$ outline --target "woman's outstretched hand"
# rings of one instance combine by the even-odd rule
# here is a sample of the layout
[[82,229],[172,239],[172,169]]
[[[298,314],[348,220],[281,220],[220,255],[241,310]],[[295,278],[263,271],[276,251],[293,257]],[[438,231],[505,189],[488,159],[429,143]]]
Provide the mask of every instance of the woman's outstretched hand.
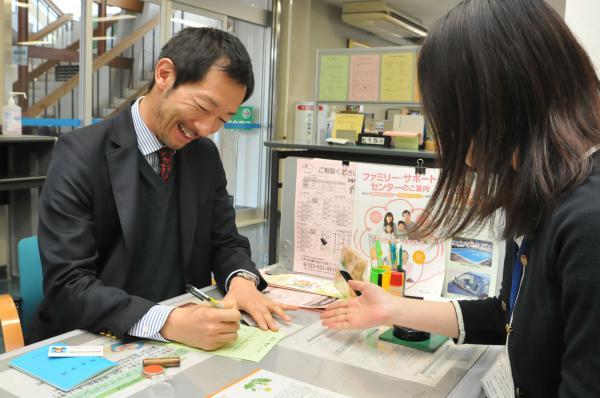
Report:
[[363,329],[386,324],[391,324],[391,314],[393,306],[397,304],[395,298],[380,287],[374,284],[370,283],[351,280],[349,284],[352,289],[360,291],[362,294],[356,298],[339,300],[329,305],[321,315],[322,325],[332,329]]

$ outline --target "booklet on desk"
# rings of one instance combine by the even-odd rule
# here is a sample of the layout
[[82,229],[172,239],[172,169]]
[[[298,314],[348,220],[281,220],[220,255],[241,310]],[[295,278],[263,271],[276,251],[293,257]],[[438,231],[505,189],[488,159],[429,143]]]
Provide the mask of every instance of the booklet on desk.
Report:
[[[48,345],[29,352],[8,362],[10,366],[53,386],[65,392],[69,391],[108,369],[119,364],[101,357],[48,357]],[[51,345],[66,345],[59,343]]]

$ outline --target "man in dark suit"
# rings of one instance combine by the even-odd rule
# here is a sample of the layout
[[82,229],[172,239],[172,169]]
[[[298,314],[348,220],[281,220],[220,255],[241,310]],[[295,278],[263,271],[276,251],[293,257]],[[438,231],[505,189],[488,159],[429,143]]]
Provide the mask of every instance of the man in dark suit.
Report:
[[[112,119],[65,135],[58,141],[40,202],[39,242],[44,274],[44,299],[29,340],[36,340],[78,328],[126,339],[132,337],[177,341],[206,349],[215,349],[237,338],[241,309],[247,311],[262,329],[278,329],[273,314],[287,320],[286,307],[272,302],[259,292],[267,286],[251,261],[248,240],[238,234],[235,224],[235,212],[228,198],[225,175],[218,151],[208,136],[221,128],[252,93],[254,84],[250,57],[239,40],[226,32],[207,28],[188,28],[173,37],[161,51],[149,92]],[[226,310],[201,305],[177,308],[161,305],[157,302],[182,294],[186,283],[201,287],[211,284],[211,271],[225,296]]]

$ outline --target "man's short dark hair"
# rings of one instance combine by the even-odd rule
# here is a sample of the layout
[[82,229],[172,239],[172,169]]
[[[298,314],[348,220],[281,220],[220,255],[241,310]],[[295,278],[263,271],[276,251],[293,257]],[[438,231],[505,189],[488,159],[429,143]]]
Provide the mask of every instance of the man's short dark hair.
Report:
[[[176,73],[176,78],[173,88],[186,83],[202,81],[209,69],[214,66],[226,73],[229,77],[246,87],[245,101],[252,95],[254,87],[254,79],[251,61],[249,54],[239,39],[228,32],[212,28],[195,28],[189,27],[180,31],[165,44],[159,55],[159,59],[167,58],[173,61]],[[155,81],[153,76],[150,84],[149,91],[153,88]]]
[[402,217],[403,216],[406,214],[411,215],[410,211],[406,210],[405,209],[402,213]]

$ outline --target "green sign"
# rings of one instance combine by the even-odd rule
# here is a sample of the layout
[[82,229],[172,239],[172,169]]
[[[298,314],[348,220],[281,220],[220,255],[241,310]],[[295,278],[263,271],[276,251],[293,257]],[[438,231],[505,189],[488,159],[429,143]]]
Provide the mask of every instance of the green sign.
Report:
[[228,123],[233,124],[251,124],[253,121],[253,107],[249,106],[241,106],[233,116]]

